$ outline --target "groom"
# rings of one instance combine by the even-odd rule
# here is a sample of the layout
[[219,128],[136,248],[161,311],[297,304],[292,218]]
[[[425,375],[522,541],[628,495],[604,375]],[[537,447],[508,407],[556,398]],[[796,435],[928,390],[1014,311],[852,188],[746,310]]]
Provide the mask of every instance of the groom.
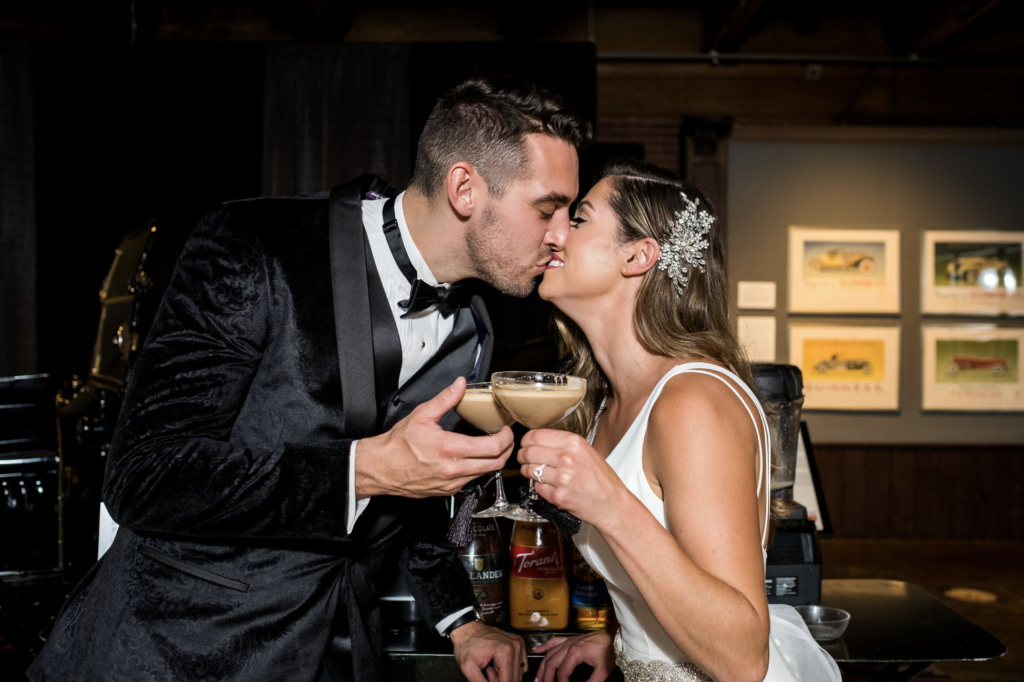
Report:
[[396,558],[426,620],[452,641],[461,669],[471,681],[518,682],[527,663],[522,639],[479,623],[467,578],[444,534],[443,499],[477,476],[500,468],[512,451],[510,431],[478,439],[450,432],[466,381],[486,377],[492,346],[491,325],[482,301],[459,283],[476,277],[511,295],[524,296],[569,232],[569,205],[577,193],[577,148],[589,143],[591,127],[557,96],[521,81],[473,78],[440,99],[421,136],[412,183],[404,193],[369,175],[314,197],[230,202],[201,222],[183,252],[147,343],[134,368],[109,458],[103,495],[120,528],[113,545],[71,594],[29,676],[32,680],[208,680],[328,682],[383,679],[381,628],[376,595],[383,572]]

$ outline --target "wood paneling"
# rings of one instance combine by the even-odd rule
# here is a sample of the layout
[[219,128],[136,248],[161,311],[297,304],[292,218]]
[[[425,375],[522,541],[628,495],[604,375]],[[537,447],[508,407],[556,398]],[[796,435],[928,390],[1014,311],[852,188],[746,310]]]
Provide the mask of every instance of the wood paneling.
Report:
[[1024,540],[1024,446],[852,446],[818,445],[815,452],[824,490],[836,537],[857,538],[951,539]]

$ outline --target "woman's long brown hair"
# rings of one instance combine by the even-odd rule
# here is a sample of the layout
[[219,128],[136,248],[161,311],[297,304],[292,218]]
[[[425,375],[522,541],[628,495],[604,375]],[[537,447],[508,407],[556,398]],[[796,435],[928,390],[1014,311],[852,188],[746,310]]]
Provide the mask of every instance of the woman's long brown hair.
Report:
[[[644,274],[633,310],[633,329],[642,346],[653,354],[673,358],[709,358],[724,364],[756,392],[750,365],[733,332],[729,320],[729,295],[722,230],[717,220],[706,238],[709,244],[704,254],[706,265],[703,271],[690,265],[688,285],[680,291],[665,271],[653,267]],[[610,181],[612,190],[609,201],[618,221],[618,242],[623,245],[647,237],[665,244],[676,219],[676,212],[685,210],[684,193],[689,200],[698,202],[698,209],[715,216],[714,206],[699,189],[669,171],[645,162],[627,161],[609,165],[600,175]],[[561,337],[567,361],[566,372],[587,379],[588,389],[583,404],[559,426],[586,437],[594,426],[600,406],[610,392],[608,381],[595,359],[585,335],[574,321],[556,308],[555,323]],[[785,503],[772,499],[772,517],[785,516]]]

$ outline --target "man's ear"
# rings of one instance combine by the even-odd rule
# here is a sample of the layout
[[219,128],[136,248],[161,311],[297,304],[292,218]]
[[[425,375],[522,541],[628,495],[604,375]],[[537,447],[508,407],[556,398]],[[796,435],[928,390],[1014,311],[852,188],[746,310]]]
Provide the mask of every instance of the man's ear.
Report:
[[467,162],[457,162],[450,167],[445,175],[446,183],[445,187],[449,203],[454,211],[462,218],[469,218],[479,206],[482,199],[485,185],[483,180],[472,165]]
[[657,264],[660,254],[660,246],[657,240],[650,238],[645,238],[634,241],[627,245],[627,257],[623,265],[622,274],[626,276],[637,276],[645,273]]

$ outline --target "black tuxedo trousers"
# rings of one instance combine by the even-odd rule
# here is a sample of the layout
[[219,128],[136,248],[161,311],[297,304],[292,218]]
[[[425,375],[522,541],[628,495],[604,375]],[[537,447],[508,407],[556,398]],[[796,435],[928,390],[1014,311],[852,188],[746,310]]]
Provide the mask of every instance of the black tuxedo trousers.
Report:
[[305,198],[251,200],[226,204],[199,224],[182,255],[146,345],[134,367],[108,461],[103,497],[120,528],[112,547],[71,594],[29,676],[31,680],[104,681],[316,681],[332,635],[348,636],[356,680],[381,679],[380,626],[375,599],[382,568],[397,561],[429,625],[475,601],[453,546],[444,539],[445,519],[440,499],[373,498],[351,534],[346,532],[350,447],[354,439],[380,433],[461,376],[485,375],[491,347],[490,324],[479,297],[458,310],[453,333],[417,376],[396,387],[401,346],[363,235],[359,201],[366,196],[393,194],[394,189],[368,175],[326,194]]

